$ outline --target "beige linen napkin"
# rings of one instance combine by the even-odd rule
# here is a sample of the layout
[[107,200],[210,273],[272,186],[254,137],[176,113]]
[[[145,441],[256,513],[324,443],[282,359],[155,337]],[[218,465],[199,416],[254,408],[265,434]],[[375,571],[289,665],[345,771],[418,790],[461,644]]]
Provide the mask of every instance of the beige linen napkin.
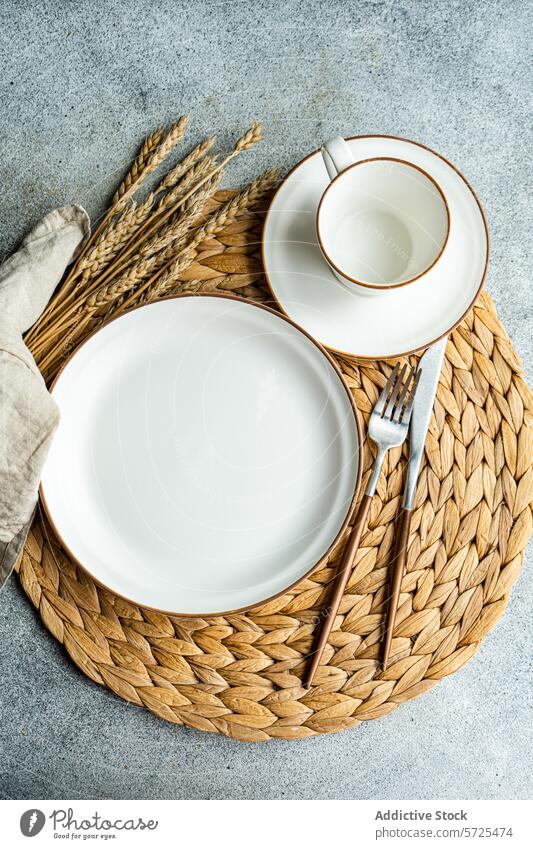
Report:
[[89,218],[80,206],[71,205],[50,212],[26,238],[18,251],[0,267],[0,589],[9,576],[24,544],[35,506],[41,470],[58,420],[58,410],[30,353],[21,336],[40,316],[68,264],[75,258],[83,241],[89,232]]

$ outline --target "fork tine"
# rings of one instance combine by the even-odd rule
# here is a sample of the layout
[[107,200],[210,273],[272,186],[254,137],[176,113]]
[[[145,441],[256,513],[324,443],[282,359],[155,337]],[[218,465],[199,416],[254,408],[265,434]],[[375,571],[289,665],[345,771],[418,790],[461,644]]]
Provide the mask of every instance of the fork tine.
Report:
[[411,391],[404,408],[401,414],[400,421],[409,424],[410,419],[414,400],[419,381],[423,370],[419,368],[416,373],[413,383]]
[[397,363],[390,375],[381,393],[373,411],[381,416],[383,415],[383,411],[389,395],[389,393],[395,382],[399,369],[399,363]]
[[390,417],[391,420],[397,423],[401,421],[401,415],[406,399],[411,388],[413,379],[415,374],[415,368],[411,366],[401,391],[394,409],[392,411]]
[[402,387],[402,384],[408,364],[404,364],[401,370],[398,374],[395,381],[393,389],[386,407],[381,417],[391,417],[398,395]]

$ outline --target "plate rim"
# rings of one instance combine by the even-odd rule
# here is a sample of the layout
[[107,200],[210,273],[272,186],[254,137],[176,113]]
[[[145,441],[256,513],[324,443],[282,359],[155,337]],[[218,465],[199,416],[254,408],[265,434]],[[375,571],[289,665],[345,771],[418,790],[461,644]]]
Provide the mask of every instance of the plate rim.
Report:
[[364,455],[364,439],[360,412],[340,367],[330,352],[306,330],[284,313],[280,313],[269,306],[232,294],[210,292],[186,293],[167,296],[147,303],[137,305],[119,315],[112,317],[100,327],[91,332],[74,350],[62,365],[48,389],[51,394],[59,379],[77,353],[95,336],[114,322],[140,309],[148,308],[156,304],[184,299],[209,298],[234,301],[263,310],[286,322],[308,338],[334,369],[347,396],[353,415],[358,447],[358,465],[351,500],[342,523],[335,537],[319,560],[303,574],[289,585],[273,595],[247,606],[218,612],[181,613],[160,608],[137,601],[114,589],[95,577],[89,568],[76,557],[65,542],[54,521],[44,491],[42,479],[39,485],[39,501],[48,522],[61,547],[68,557],[92,579],[96,585],[135,606],[180,619],[226,616],[248,612],[271,602],[291,591],[301,582],[307,579],[318,567],[324,563],[340,540],[352,518],[361,486]]
[[[447,336],[456,329],[470,311],[476,302],[483,288],[487,275],[491,248],[489,231],[485,212],[479,199],[471,184],[458,168],[444,156],[427,145],[403,136],[370,133],[345,137],[345,141],[354,141],[366,139],[387,139],[409,143],[421,148],[433,154],[450,166],[462,180],[474,198],[480,212],[486,238],[486,254],[485,263],[478,287],[468,307],[454,324],[445,332],[441,334],[431,341],[420,346],[403,352],[392,354],[380,354],[372,356],[351,353],[335,348],[317,340],[322,347],[333,354],[347,359],[352,362],[374,362],[379,360],[388,361],[395,360],[421,352]],[[317,148],[299,161],[282,179],[272,197],[264,220],[261,235],[261,258],[264,272],[267,283],[275,302],[285,317],[291,318],[280,302],[270,279],[265,258],[265,235],[269,217],[278,194],[289,179],[308,159],[320,153],[320,148]]]

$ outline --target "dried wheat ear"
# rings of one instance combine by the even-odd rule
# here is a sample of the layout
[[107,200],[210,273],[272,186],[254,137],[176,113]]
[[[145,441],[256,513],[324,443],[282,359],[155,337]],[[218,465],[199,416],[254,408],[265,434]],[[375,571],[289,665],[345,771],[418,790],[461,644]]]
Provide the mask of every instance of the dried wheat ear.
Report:
[[222,157],[213,153],[215,138],[210,136],[198,144],[171,166],[145,197],[138,196],[147,178],[163,165],[184,137],[189,118],[184,115],[167,130],[157,129],[146,138],[126,175],[112,197],[111,204],[74,264],[67,272],[56,293],[39,320],[28,333],[25,340],[47,381],[51,381],[67,357],[88,334],[131,307],[184,291],[197,291],[205,287],[201,281],[194,282],[187,273],[199,255],[218,234],[259,203],[272,189],[280,176],[276,170],[267,170],[242,191],[229,193],[221,204],[218,190],[227,164],[239,154],[252,148],[262,137],[262,126],[255,122],[237,141],[230,152]]

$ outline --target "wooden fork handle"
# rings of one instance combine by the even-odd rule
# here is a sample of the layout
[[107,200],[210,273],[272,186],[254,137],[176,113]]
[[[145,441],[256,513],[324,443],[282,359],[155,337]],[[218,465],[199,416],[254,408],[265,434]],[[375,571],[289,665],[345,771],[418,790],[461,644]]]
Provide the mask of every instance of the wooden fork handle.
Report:
[[393,569],[390,591],[383,656],[383,670],[386,669],[390,652],[397,611],[402,579],[404,574],[407,552],[412,510],[403,508],[400,514],[392,565]]
[[372,496],[365,494],[362,499],[335,580],[334,590],[330,605],[325,609],[326,618],[322,625],[317,643],[313,653],[305,684],[307,688],[311,687],[316,670],[319,664],[336,616],[360,541],[370,506]]

